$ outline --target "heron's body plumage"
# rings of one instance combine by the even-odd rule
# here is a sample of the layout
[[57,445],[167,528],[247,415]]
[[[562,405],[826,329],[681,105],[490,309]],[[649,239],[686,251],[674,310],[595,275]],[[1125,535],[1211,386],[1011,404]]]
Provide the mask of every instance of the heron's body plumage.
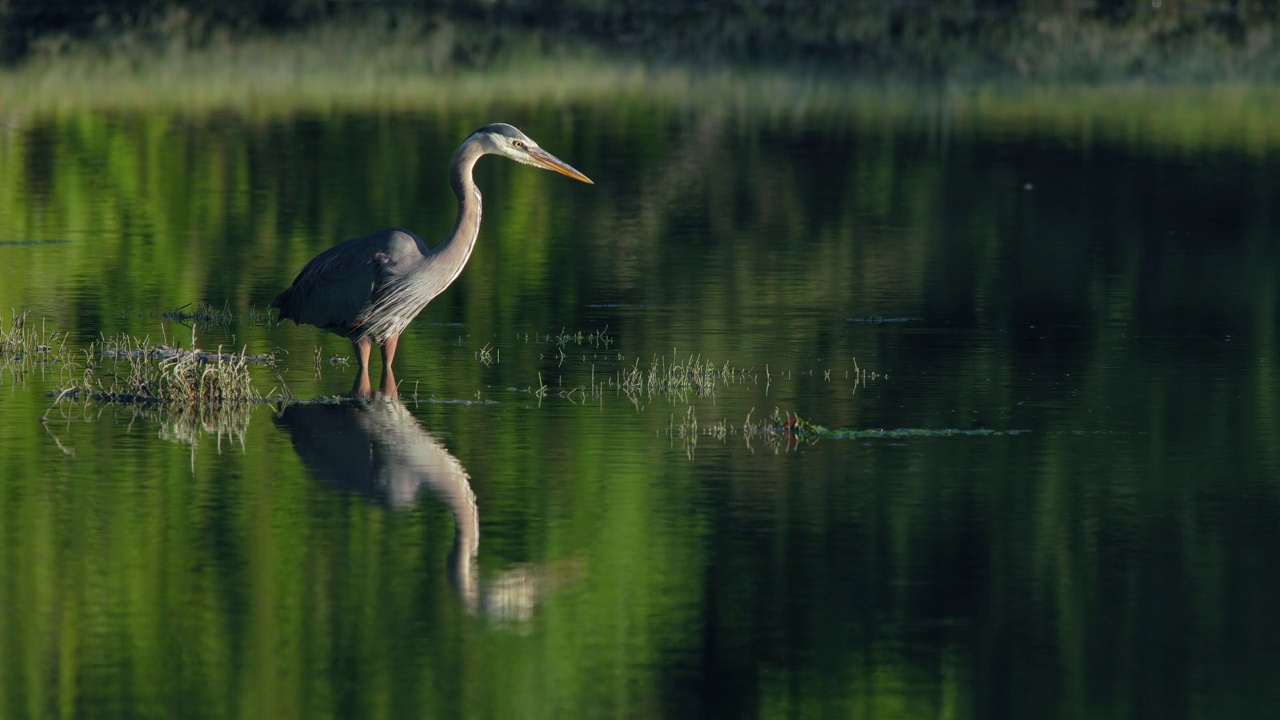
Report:
[[[430,252],[420,238],[406,230],[388,229],[346,241],[327,250],[314,258],[299,272],[292,286],[279,294],[271,305],[280,309],[280,320],[292,320],[298,324],[309,324],[354,340],[368,334],[370,313],[385,294],[404,282],[411,269],[428,257]],[[371,335],[371,339],[380,342],[387,337]]]

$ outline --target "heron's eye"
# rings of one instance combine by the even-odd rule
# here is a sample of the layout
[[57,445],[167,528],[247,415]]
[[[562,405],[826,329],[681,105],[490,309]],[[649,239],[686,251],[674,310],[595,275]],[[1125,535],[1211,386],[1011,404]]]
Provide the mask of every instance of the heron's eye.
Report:
[[518,140],[513,140],[513,146],[518,149],[523,149],[525,145],[522,141]]

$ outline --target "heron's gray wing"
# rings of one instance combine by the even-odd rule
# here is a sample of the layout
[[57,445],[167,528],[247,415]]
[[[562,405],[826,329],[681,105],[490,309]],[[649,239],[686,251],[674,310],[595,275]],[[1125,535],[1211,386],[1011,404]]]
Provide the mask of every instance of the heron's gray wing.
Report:
[[301,271],[291,287],[280,295],[273,304],[281,309],[281,319],[291,319],[300,324],[310,324],[323,328],[342,332],[348,330],[369,304],[381,268],[374,257],[361,258],[349,253],[335,252],[343,246],[338,246],[316,257]]
[[383,231],[344,242],[315,257],[301,271],[290,288],[278,296],[273,304],[281,309],[281,317],[346,334],[363,318],[396,264],[391,260],[415,253],[420,257],[415,238],[399,231]]

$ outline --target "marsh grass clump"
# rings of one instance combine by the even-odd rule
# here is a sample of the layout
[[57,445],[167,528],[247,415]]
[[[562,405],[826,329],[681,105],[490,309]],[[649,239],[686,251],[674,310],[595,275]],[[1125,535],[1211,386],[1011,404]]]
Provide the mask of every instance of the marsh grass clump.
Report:
[[67,333],[50,331],[46,318],[42,317],[38,325],[29,321],[30,310],[11,310],[11,317],[8,327],[0,318],[0,362],[21,364],[32,363],[65,362],[67,355],[66,341]]
[[275,366],[275,353],[257,355],[226,353],[220,348],[216,351],[188,350],[167,345],[152,345],[145,339],[120,335],[93,343],[85,352],[85,363],[78,377],[65,385],[59,393],[59,399],[83,395],[99,401],[118,403],[161,403],[188,406],[225,406],[259,401],[263,398],[252,383],[251,365]]
[[681,398],[691,395],[698,397],[712,397],[717,388],[737,382],[747,382],[757,380],[754,370],[735,368],[726,361],[722,366],[698,356],[690,356],[681,361],[674,353],[669,359],[665,356],[655,356],[647,369],[641,367],[638,360],[630,367],[619,372],[615,381],[619,389],[625,394],[632,397],[663,395]]
[[[873,381],[887,380],[889,375],[860,366],[856,358],[849,358],[848,370],[835,366],[785,370],[737,366],[728,361],[718,363],[696,354],[681,353],[675,350],[665,354],[654,354],[646,365],[641,359],[626,357],[613,346],[616,342],[602,332],[587,334],[538,335],[533,340],[540,342],[554,342],[557,353],[540,355],[540,359],[553,361],[557,367],[570,366],[570,371],[552,374],[549,380],[555,390],[549,390],[540,373],[537,386],[530,385],[523,392],[535,393],[539,399],[553,395],[577,404],[598,400],[602,407],[607,395],[621,396],[633,404],[637,411],[644,411],[650,403],[661,400],[670,405],[687,405],[703,399],[719,404],[721,397],[745,390],[762,389],[767,398],[775,382],[786,383],[788,392],[794,387],[793,382],[803,382],[812,391],[812,382],[819,379],[853,395]],[[610,349],[604,353],[582,353],[580,365],[577,352],[564,353],[564,345],[579,342],[599,343]],[[572,369],[589,367],[591,377],[576,376]],[[602,372],[597,362],[609,369]]]
[[162,361],[159,366],[164,381],[161,386],[165,391],[165,396],[187,405],[222,405],[252,401],[261,397],[253,386],[247,360],[244,354],[227,359],[220,351],[215,362],[202,361],[195,353],[189,353],[177,358]]

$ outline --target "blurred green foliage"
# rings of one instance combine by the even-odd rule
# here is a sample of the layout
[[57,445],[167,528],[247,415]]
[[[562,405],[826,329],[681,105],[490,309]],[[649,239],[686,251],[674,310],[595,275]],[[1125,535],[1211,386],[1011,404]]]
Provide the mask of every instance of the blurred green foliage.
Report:
[[[1149,2],[1029,0],[941,0],[925,4],[901,1],[751,0],[629,0],[615,3],[601,0],[423,0],[419,2],[324,2],[320,0],[145,0],[99,0],[92,2],[10,0],[0,5],[0,57],[12,61],[35,55],[59,54],[83,42],[137,59],[157,49],[217,46],[267,34],[308,32],[326,26],[407,30],[417,43],[430,42],[435,62],[464,67],[487,66],[516,47],[533,46],[541,54],[563,54],[585,44],[608,52],[666,61],[724,61],[762,65],[798,63],[872,74],[967,80],[1019,76],[1055,80],[1166,79],[1274,79],[1280,76],[1280,18],[1275,0],[1173,0]],[[330,38],[329,50],[342,50],[350,40]]]

